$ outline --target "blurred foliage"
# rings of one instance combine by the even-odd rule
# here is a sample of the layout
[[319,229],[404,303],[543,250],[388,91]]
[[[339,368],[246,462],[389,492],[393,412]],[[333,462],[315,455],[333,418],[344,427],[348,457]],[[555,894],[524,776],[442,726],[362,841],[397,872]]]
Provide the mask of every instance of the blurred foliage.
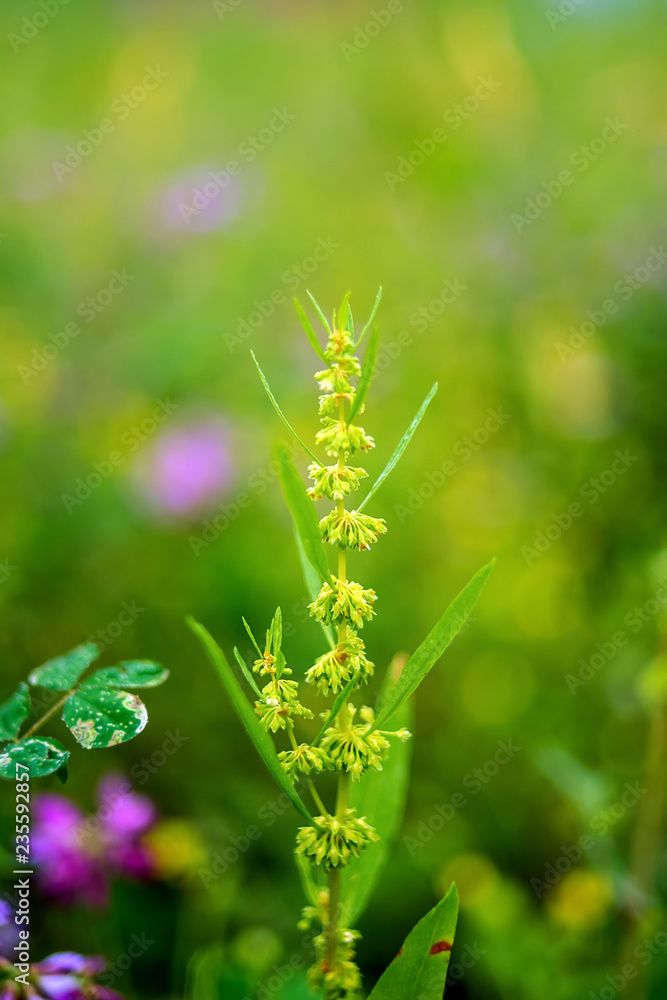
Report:
[[[497,569],[472,622],[418,692],[412,781],[406,821],[382,884],[362,923],[360,960],[372,983],[454,873],[463,900],[451,996],[491,999],[597,995],[620,970],[633,924],[626,886],[638,809],[629,808],[540,901],[530,885],[642,776],[651,708],[635,681],[664,638],[665,527],[665,263],[660,264],[665,173],[665,9],[657,0],[520,4],[515,0],[403,3],[382,27],[363,5],[266,1],[82,0],[4,1],[0,13],[2,108],[0,455],[0,634],[5,696],[28,670],[91,636],[104,646],[102,664],[149,656],[172,669],[171,681],[153,695],[150,727],[110,755],[168,819],[165,880],[146,886],[118,885],[110,916],[36,907],[35,952],[64,948],[122,956],[134,932],[156,941],[115,984],[132,996],[182,996],[187,962],[196,949],[219,948],[242,985],[264,978],[302,948],[294,925],[302,894],[291,858],[296,816],[286,812],[183,619],[192,612],[227,648],[248,646],[240,615],[262,632],[280,601],[290,665],[303,672],[321,650],[320,630],[308,620],[298,558],[271,459],[272,442],[284,434],[252,366],[251,346],[296,430],[309,441],[316,425],[315,359],[290,300],[310,288],[329,308],[351,287],[355,315],[366,316],[382,283],[382,347],[363,422],[378,444],[368,463],[371,479],[380,471],[435,377],[441,387],[407,454],[375,499],[391,531],[365,560],[364,583],[378,591],[378,619],[368,630],[369,653],[378,666],[417,646],[449,600],[481,564],[496,554]],[[146,498],[160,442],[178,429],[213,419],[225,438],[229,461],[207,508],[166,513]],[[80,751],[67,792],[89,809],[104,755]],[[667,870],[662,837],[646,936],[664,929]],[[665,989],[667,950],[659,948],[647,967],[655,998]],[[230,858],[204,889],[200,855]],[[10,844],[11,793],[3,793],[3,844]],[[480,76],[499,85],[472,110]],[[505,765],[496,762],[499,740],[521,747]],[[408,160],[422,160],[404,180],[386,180]],[[438,127],[447,135],[427,156],[428,139]],[[565,679],[582,671],[590,678],[572,690]],[[624,126],[610,142],[607,118]],[[214,183],[234,160],[242,170]],[[562,170],[574,177],[555,197]]]

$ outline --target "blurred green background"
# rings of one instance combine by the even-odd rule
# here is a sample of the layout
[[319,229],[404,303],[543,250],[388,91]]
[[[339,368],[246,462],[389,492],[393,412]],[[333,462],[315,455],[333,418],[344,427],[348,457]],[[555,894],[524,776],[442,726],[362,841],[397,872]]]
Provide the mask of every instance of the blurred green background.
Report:
[[[397,651],[414,649],[458,589],[494,554],[499,564],[472,622],[418,692],[412,777],[406,819],[379,889],[361,924],[360,961],[371,985],[414,923],[456,877],[463,899],[450,996],[489,1000],[610,996],[638,929],[649,938],[667,927],[665,854],[656,784],[612,822],[598,821],[639,780],[651,740],[658,763],[662,700],[659,656],[665,633],[665,414],[665,116],[664,6],[656,1],[393,3],[204,2],[4,0],[0,14],[2,105],[0,456],[1,650],[5,693],[27,670],[103,630],[104,664],[135,656],[159,659],[173,671],[168,685],[148,694],[150,724],[137,740],[109,752],[75,752],[66,794],[90,810],[98,777],[114,766],[160,806],[161,876],[147,885],[118,882],[110,913],[39,905],[37,953],[63,948],[118,956],[134,932],[156,941],[114,986],[129,997],[182,997],[187,963],[194,950],[217,947],[229,997],[244,996],[299,951],[301,891],[291,857],[296,817],[287,812],[206,888],[200,871],[244,833],[276,793],[183,620],[187,612],[204,621],[225,648],[247,647],[241,614],[261,633],[279,602],[290,628],[287,656],[298,677],[321,651],[320,633],[304,612],[306,596],[286,510],[271,465],[271,446],[284,434],[251,365],[252,347],[300,434],[310,441],[317,430],[315,360],[290,302],[310,289],[329,312],[349,287],[356,320],[365,319],[382,284],[380,368],[363,423],[377,442],[366,467],[377,476],[435,378],[440,390],[408,453],[377,496],[372,512],[387,519],[390,533],[352,571],[378,594],[377,617],[363,635],[379,668]],[[653,822],[656,882],[633,892],[630,856]],[[595,845],[539,898],[531,884],[591,830]],[[643,984],[623,983],[623,996],[664,996],[667,948],[656,943]],[[501,740],[520,748],[509,760],[477,786],[471,773],[493,760]],[[171,732],[183,734],[179,752],[145,768]],[[7,847],[12,803],[9,787],[2,800]],[[456,792],[466,795],[463,809],[445,809]],[[640,683],[652,660],[655,684]]]

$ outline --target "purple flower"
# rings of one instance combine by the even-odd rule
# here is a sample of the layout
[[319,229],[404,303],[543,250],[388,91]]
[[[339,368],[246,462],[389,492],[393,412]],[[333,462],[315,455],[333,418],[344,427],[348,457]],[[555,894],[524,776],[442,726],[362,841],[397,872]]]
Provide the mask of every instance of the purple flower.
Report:
[[[32,851],[42,891],[64,905],[77,903],[102,909],[108,902],[109,877],[114,874],[136,878],[149,878],[155,870],[154,857],[141,839],[156,822],[157,812],[149,798],[133,793],[129,784],[119,775],[108,775],[101,781],[98,790],[98,812],[88,817],[75,805],[62,796],[50,793],[37,796],[35,800]],[[46,961],[60,963],[42,971],[57,974],[80,973],[93,974],[93,967],[78,967],[70,963],[81,957],[60,952]]]
[[140,490],[152,506],[171,515],[186,516],[209,505],[223,492],[230,482],[232,474],[232,463],[226,433],[221,423],[213,419],[206,419],[166,431],[141,457],[141,464],[136,466],[136,477]]
[[[14,948],[19,940],[18,928],[15,922],[15,909],[8,901],[0,899],[0,955],[9,958],[14,958]],[[2,994],[0,991],[0,1000],[2,1000]]]
[[232,221],[242,210],[244,199],[244,186],[239,178],[222,169],[211,166],[202,166],[185,173],[176,178],[162,193],[160,214],[162,225],[171,230],[189,231],[195,233],[221,228]]
[[29,986],[17,983],[18,970],[8,961],[0,960],[0,971],[7,979],[0,989],[0,1000],[76,1000],[124,1000],[121,996],[114,991],[98,985],[94,980],[106,967],[105,959],[98,957],[87,957],[71,952],[54,953],[40,963],[32,964],[27,975]]

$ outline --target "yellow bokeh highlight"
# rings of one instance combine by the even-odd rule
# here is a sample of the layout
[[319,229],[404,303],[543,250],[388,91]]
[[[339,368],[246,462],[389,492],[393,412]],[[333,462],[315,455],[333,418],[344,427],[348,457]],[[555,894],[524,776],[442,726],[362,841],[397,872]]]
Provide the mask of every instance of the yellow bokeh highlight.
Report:
[[614,898],[613,884],[608,876],[593,871],[575,870],[564,876],[547,898],[547,909],[551,917],[560,924],[571,929],[589,929],[601,926],[606,920]]

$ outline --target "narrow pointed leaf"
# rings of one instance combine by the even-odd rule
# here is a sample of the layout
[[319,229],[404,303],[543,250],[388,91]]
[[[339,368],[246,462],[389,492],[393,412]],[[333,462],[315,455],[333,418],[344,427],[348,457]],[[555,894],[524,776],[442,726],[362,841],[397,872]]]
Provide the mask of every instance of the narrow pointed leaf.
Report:
[[284,445],[279,445],[278,450],[279,475],[284,495],[307,558],[323,582],[330,581],[330,573],[325,550],[321,537],[318,518],[313,503],[307,495],[305,487],[290,455]]
[[98,670],[87,679],[86,685],[96,685],[129,688],[145,688],[159,686],[169,677],[169,671],[157,663],[150,661],[136,661],[122,661],[120,665]]
[[302,440],[292,426],[281,409],[276,399],[271,390],[267,380],[259,364],[253,351],[251,350],[252,357],[266,392],[277,413],[287,428],[305,451],[319,464],[319,460],[316,455],[312,452]]
[[442,1000],[452,949],[458,914],[458,894],[453,884],[446,896],[415,926],[406,939],[399,953],[382,975],[367,1000]]
[[346,325],[346,329],[351,333],[353,340],[354,338],[354,325],[353,316],[351,308],[348,303],[348,313]]
[[[389,856],[393,841],[402,823],[408,791],[412,741],[403,742],[396,738],[390,738],[391,746],[381,772],[371,768],[366,771],[359,782],[351,782],[349,804],[373,826],[380,836],[380,840],[367,845],[360,857],[351,861],[341,872],[341,898],[342,920],[346,926],[354,926],[367,905]],[[397,672],[405,662],[404,657],[396,657],[388,669],[377,699],[376,711],[379,712],[395,686]],[[413,705],[407,701],[402,704],[395,718],[395,727],[412,729]]]
[[477,572],[462,591],[455,597],[426,638],[409,659],[394,688],[376,720],[374,728],[382,728],[388,721],[399,707],[416,689],[462,628],[476,604],[495,564],[493,560]]
[[357,413],[360,411],[366,397],[375,374],[375,370],[380,340],[379,328],[375,328],[372,333],[364,357],[361,374],[354,399],[351,405],[349,415],[347,421],[352,422]]
[[[319,594],[321,587],[321,583],[319,575],[313,567],[306,556],[304,548],[298,533],[295,527],[295,539],[297,547],[308,594],[312,603]],[[330,647],[335,648],[336,642],[335,633],[332,627],[320,621],[319,624]]]
[[313,871],[313,866],[308,858],[304,855],[295,853],[294,857],[300,876],[305,895],[311,905],[318,906],[318,896],[324,886],[321,886],[316,883]]
[[358,349],[368,329],[371,327],[381,300],[382,292],[382,286],[380,286],[370,315],[368,320],[361,332],[358,340],[355,346],[355,351]]
[[307,293],[313,304],[320,319],[330,336],[332,332],[330,325],[323,312],[319,305],[308,289]]
[[99,647],[93,643],[85,643],[64,654],[49,661],[31,672],[28,678],[29,684],[39,686],[56,691],[66,691],[72,687],[87,668],[99,655]]
[[349,301],[351,293],[349,290],[345,295],[339,307],[337,314],[337,329],[345,329],[349,318]]
[[63,720],[79,744],[87,749],[106,748],[128,741],[138,734],[145,728],[148,718],[146,707],[139,697],[128,692],[111,687],[102,687],[94,683],[85,683],[66,700],[63,712]]
[[438,383],[435,383],[420,408],[418,412],[403,436],[385,468],[376,481],[361,505],[357,509],[360,513],[368,502],[377,491],[382,483],[387,477],[393,469],[403,454],[423,417],[429,404],[437,391]]
[[30,699],[28,685],[21,682],[16,691],[9,699],[0,706],[0,741],[7,740],[14,740],[17,736],[21,726],[30,713]]
[[243,624],[250,639],[258,654],[259,658],[263,658],[263,654],[246,619],[242,617]]
[[337,695],[327,718],[318,734],[312,742],[310,746],[317,746],[327,729],[331,726],[341,709],[343,704],[351,694],[353,689],[358,682],[356,677],[353,677],[343,689]]
[[189,626],[202,643],[218,673],[237,713],[262,759],[279,786],[287,795],[297,810],[312,824],[313,820],[278,758],[272,739],[263,727],[240,686],[223,652],[205,627],[188,615],[187,622]]
[[[41,737],[32,737],[13,744],[5,746],[0,752],[0,777],[16,780],[17,776],[17,763],[27,767],[31,777],[42,777],[57,771],[66,765],[69,753],[57,740]],[[22,769],[18,774],[24,774]]]
[[234,646],[233,650],[235,658],[246,680],[257,695],[257,696],[261,698],[261,692],[252,673],[245,662],[237,646]]
[[296,297],[293,300],[302,326],[307,336],[310,343],[318,357],[328,365],[325,356],[324,351],[304,310]]

